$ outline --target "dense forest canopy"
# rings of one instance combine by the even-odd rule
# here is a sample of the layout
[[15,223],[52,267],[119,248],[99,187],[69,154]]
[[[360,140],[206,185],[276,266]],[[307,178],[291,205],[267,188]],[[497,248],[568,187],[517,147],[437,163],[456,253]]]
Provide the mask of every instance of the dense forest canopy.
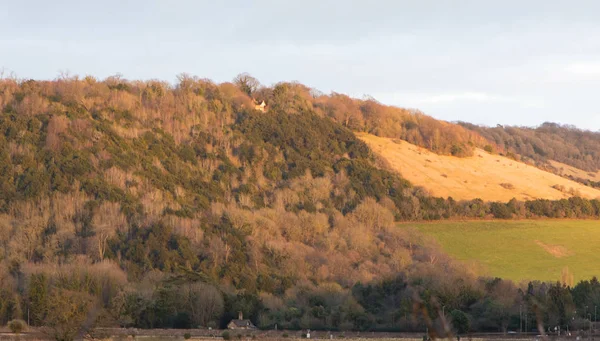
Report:
[[[600,201],[577,198],[553,201],[494,203],[436,198],[387,169],[352,132],[363,131],[403,139],[446,155],[467,156],[475,146],[491,145],[480,133],[415,112],[382,105],[371,99],[359,100],[338,94],[324,95],[298,83],[281,83],[265,88],[249,75],[241,75],[232,82],[219,84],[183,74],[175,86],[164,82],[65,77],[50,81],[2,79],[0,86],[0,322],[25,318],[27,309],[32,326],[61,324],[51,312],[64,306],[95,307],[102,325],[143,327],[222,327],[241,310],[261,328],[279,328],[423,330],[431,318],[441,324],[440,305],[446,306],[458,322],[471,315],[469,330],[498,330],[514,328],[516,309],[521,303],[544,314],[528,318],[545,323],[569,323],[575,309],[600,291],[595,280],[580,299],[566,280],[558,284],[532,283],[528,289],[500,279],[479,278],[476,269],[449,259],[434,242],[411,228],[397,228],[396,221],[457,218],[568,217],[599,217]],[[254,100],[266,100],[267,113],[254,109]]]

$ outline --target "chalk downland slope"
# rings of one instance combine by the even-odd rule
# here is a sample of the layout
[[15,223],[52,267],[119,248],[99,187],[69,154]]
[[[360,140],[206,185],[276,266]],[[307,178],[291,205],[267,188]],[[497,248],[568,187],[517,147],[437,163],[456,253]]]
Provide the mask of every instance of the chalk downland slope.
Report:
[[475,150],[474,156],[463,158],[438,155],[425,149],[398,139],[385,138],[367,134],[358,134],[359,138],[368,144],[371,149],[389,163],[391,167],[415,185],[425,187],[433,196],[446,197],[451,197],[458,200],[479,198],[486,201],[500,201],[505,202],[515,198],[522,200],[529,200],[542,198],[555,200],[577,195],[587,198],[600,198],[600,191],[537,168],[502,156],[490,154],[480,149]]
[[600,172],[590,172],[576,168],[572,166],[559,162],[550,159],[549,164],[557,169],[559,175],[566,176],[566,177],[571,176],[582,179],[598,182],[600,181]]

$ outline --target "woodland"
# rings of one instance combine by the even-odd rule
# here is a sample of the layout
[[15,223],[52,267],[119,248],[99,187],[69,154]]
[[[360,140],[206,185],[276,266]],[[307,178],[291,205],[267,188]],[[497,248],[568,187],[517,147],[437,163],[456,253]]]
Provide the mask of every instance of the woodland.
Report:
[[[130,81],[116,75],[103,80],[66,76],[49,81],[0,79],[0,324],[22,319],[31,325],[49,327],[56,339],[72,339],[78,330],[95,326],[151,328],[222,328],[241,311],[260,328],[336,330],[440,331],[449,320],[455,332],[520,330],[524,317],[532,329],[540,325],[578,326],[585,322],[584,306],[600,305],[600,283],[595,279],[574,284],[567,273],[555,283],[513,283],[504,279],[483,277],[476,266],[455,261],[446,255],[435,241],[397,222],[454,219],[596,218],[600,217],[600,201],[577,197],[556,201],[546,200],[498,202],[464,201],[434,197],[392,171],[353,133],[362,132],[402,139],[444,155],[470,156],[475,148],[538,162],[556,160],[591,171],[599,169],[598,134],[552,124],[531,128],[501,127],[489,128],[438,121],[418,111],[382,105],[372,98],[356,99],[337,93],[327,95],[295,82],[282,82],[267,88],[246,73],[222,84],[183,74],[175,84],[159,81]],[[267,102],[266,113],[255,109],[255,100]]]

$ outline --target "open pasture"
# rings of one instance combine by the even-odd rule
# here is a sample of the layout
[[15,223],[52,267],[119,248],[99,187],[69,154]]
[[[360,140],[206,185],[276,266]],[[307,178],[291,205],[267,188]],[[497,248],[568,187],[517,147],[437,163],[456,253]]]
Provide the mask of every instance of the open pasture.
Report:
[[485,275],[507,278],[519,282],[523,280],[544,280],[549,281],[560,280],[563,269],[567,268],[574,278],[575,282],[595,276],[600,277],[600,221],[586,220],[523,220],[519,221],[453,221],[430,223],[413,223],[401,224],[400,227],[413,226],[424,233],[435,238],[446,252],[457,259],[467,261],[475,261],[481,265]]

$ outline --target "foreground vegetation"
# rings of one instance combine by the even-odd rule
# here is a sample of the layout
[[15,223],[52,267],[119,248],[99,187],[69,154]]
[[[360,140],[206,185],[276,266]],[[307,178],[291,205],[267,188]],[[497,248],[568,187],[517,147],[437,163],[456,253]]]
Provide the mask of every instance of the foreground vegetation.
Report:
[[[360,129],[382,134],[396,134],[443,154],[466,155],[479,138],[465,129],[412,112],[383,106],[372,100],[357,101],[338,94],[322,95],[294,82],[260,88],[253,78],[243,75],[231,83],[217,84],[183,74],[175,87],[158,81],[138,82],[112,77],[105,80],[68,78],[46,81],[4,79],[0,83],[0,323],[24,319],[34,326],[46,326],[49,335],[58,340],[70,340],[94,325],[157,328],[223,327],[241,311],[261,328],[356,330],[425,330],[443,333],[443,306],[458,333],[470,330],[504,330],[515,325],[515,307],[524,303],[541,314],[531,318],[543,323],[570,323],[575,306],[567,300],[572,290],[561,284],[533,283],[523,291],[507,280],[480,277],[476,270],[453,260],[417,229],[396,229],[396,221],[452,218],[575,217],[599,217],[600,201],[574,197],[558,201],[540,200],[526,202],[490,203],[479,200],[463,201],[434,197],[382,166],[351,129]],[[265,113],[255,110],[252,97],[266,99],[270,109]]]

